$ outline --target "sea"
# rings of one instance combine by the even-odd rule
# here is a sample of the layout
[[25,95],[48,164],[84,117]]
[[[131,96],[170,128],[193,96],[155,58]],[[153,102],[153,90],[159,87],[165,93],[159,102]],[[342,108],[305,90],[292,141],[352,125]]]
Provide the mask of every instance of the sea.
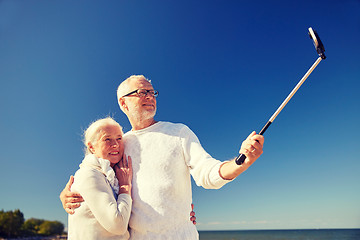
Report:
[[312,229],[310,230],[250,230],[228,231],[199,231],[200,240],[360,240],[360,229]]

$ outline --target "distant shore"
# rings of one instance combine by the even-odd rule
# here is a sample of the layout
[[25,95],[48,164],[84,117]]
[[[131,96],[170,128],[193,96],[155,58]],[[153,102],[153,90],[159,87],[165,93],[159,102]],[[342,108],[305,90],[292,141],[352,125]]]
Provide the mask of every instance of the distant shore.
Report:
[[59,235],[55,236],[35,236],[31,237],[17,238],[0,238],[0,240],[57,240],[62,239],[60,240],[65,240],[67,239],[67,235]]
[[243,230],[235,231],[237,230],[223,231],[199,231],[200,240],[239,240],[243,239],[252,240],[270,240],[285,239],[300,240],[305,239],[328,240],[360,240],[360,229],[298,229],[296,230]]

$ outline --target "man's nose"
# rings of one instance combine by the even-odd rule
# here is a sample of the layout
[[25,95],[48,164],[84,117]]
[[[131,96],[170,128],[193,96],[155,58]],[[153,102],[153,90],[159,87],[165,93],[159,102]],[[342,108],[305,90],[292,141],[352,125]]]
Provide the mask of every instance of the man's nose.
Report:
[[146,92],[145,98],[155,98],[155,96],[149,92]]

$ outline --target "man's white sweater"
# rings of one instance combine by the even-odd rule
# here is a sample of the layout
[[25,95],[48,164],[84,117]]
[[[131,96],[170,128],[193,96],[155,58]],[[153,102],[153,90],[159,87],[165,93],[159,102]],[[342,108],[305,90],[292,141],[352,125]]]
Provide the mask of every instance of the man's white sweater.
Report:
[[129,224],[130,228],[130,238],[138,240],[145,239],[170,239],[175,240],[198,239],[198,233],[196,228],[190,220],[190,215],[192,199],[191,184],[191,174],[197,185],[206,188],[216,189],[221,187],[229,181],[221,178],[219,174],[219,169],[222,162],[214,159],[204,150],[195,134],[186,126],[182,124],[175,124],[167,122],[159,122],[149,127],[141,130],[128,132],[124,135],[125,147],[125,155],[131,156],[133,165],[133,187],[132,191],[133,205]]

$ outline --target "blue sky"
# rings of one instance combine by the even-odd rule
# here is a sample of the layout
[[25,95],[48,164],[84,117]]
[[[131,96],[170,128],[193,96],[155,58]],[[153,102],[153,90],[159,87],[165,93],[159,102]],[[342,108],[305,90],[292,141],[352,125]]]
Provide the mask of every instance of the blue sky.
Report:
[[83,156],[81,134],[90,122],[111,114],[127,131],[132,129],[116,103],[116,88],[122,80],[133,74],[142,74],[151,79],[155,88],[159,91],[157,120],[185,123],[196,133],[205,149],[218,160],[227,160],[236,156],[241,143],[252,130],[259,131],[313,63],[318,56],[307,34],[308,27],[313,27],[319,34],[325,46],[327,59],[321,62],[265,134],[264,154],[248,171],[220,190],[207,190],[194,186],[193,195],[199,230],[238,229],[337,228],[360,228],[360,167],[358,125],[360,114],[360,99],[358,91],[360,87],[360,4],[359,0],[303,1],[109,1],[39,1],[1,0],[0,5],[0,141],[1,151],[0,186],[1,192],[0,209],[9,210],[20,209],[25,216],[67,222],[67,215],[63,210],[58,197],[70,175],[76,171]]

